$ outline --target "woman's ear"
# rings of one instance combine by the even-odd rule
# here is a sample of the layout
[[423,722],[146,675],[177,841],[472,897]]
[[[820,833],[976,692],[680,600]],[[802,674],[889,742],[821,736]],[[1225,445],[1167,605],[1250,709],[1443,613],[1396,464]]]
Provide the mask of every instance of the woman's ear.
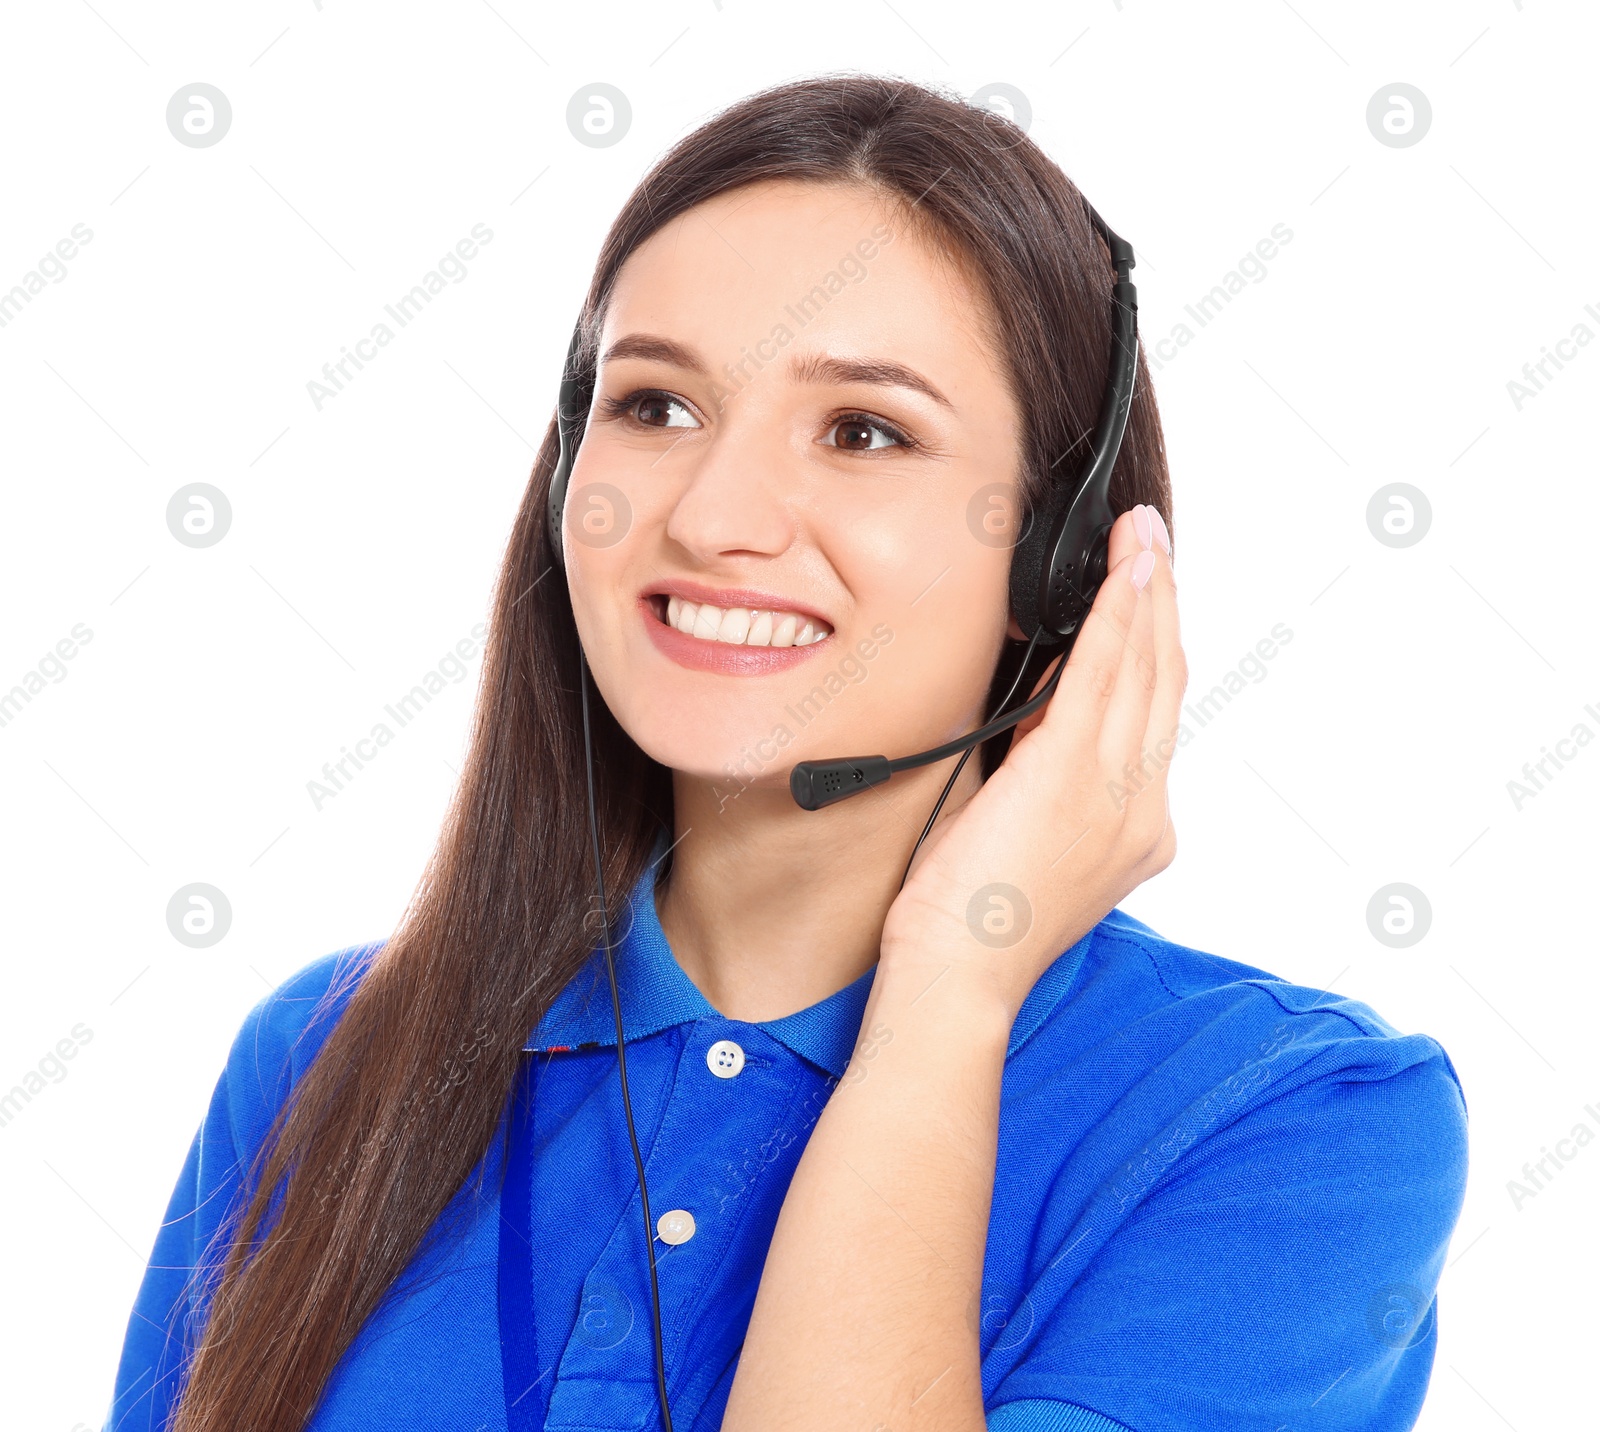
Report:
[[1006,630],[1007,637],[1012,640],[1022,641],[1027,639],[1016,618],[1014,613],[1008,613],[1008,620]]

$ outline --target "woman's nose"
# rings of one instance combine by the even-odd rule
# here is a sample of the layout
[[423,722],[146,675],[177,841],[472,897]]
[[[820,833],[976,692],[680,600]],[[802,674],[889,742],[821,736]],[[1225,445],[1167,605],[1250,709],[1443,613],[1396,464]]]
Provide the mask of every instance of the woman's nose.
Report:
[[703,563],[731,554],[780,555],[793,542],[795,524],[788,500],[801,480],[794,457],[769,433],[756,433],[736,419],[726,422],[711,442],[687,460],[691,468],[666,523],[666,535]]

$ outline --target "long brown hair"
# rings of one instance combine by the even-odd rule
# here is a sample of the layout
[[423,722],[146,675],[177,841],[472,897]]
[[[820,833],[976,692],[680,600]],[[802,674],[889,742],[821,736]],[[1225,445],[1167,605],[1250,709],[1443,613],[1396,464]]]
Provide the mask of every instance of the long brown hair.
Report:
[[[469,755],[437,845],[405,916],[360,979],[321,1050],[293,1090],[254,1160],[240,1206],[208,1263],[214,1287],[174,1424],[176,1432],[302,1432],[336,1363],[488,1149],[516,1077],[520,1050],[537,1019],[597,943],[579,703],[579,651],[566,584],[553,564],[542,514],[558,448],[553,419],[537,454],[498,575]],[[1111,269],[1074,185],[1014,124],[954,97],[898,78],[828,75],[783,85],[739,102],[684,138],[655,165],[623,207],[603,246],[583,310],[589,364],[606,302],[624,260],[654,231],[703,200],[757,180],[780,178],[869,185],[975,272],[986,287],[1025,427],[1024,494],[1030,504],[1073,474],[1097,415],[1108,364]],[[657,831],[672,824],[670,772],[644,754],[599,701],[595,703],[596,794],[608,892],[628,893],[647,868]],[[1139,383],[1111,493],[1116,509],[1151,502],[1171,522],[1169,487],[1158,418],[1141,354]],[[472,1049],[470,1077],[447,1077]],[[984,752],[986,773],[1004,752]]]

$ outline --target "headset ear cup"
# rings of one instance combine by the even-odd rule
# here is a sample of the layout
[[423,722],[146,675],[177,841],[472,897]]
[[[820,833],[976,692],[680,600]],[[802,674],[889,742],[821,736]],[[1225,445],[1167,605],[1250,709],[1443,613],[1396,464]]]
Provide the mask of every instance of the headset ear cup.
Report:
[[556,567],[564,570],[564,556],[562,524],[566,492],[581,436],[582,421],[588,407],[585,377],[579,362],[583,336],[582,317],[574,327],[563,368],[556,413],[559,454],[548,488],[545,520]]
[[1046,554],[1045,550],[1053,523],[1054,514],[1031,509],[1023,516],[1024,536],[1014,547],[1009,582],[1011,612],[1026,639],[1031,639],[1042,624],[1041,583]]
[[566,490],[571,466],[566,436],[561,432],[562,422],[558,412],[557,424],[561,439],[560,449],[547,492],[546,515],[547,532],[555,566],[564,572],[564,553],[562,537],[562,520]]

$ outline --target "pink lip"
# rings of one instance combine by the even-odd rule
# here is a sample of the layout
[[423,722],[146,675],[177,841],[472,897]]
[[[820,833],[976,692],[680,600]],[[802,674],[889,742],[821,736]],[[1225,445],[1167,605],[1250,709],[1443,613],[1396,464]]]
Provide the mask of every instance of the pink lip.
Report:
[[[659,651],[685,668],[734,676],[760,676],[787,670],[800,664],[829,642],[830,637],[799,647],[750,647],[693,637],[665,624],[657,615],[650,597],[660,592],[688,600],[710,602],[715,605],[748,605],[757,609],[806,610],[757,593],[761,600],[745,601],[746,593],[711,593],[711,589],[699,588],[691,583],[674,583],[639,596],[638,607],[649,637]],[[693,590],[708,593],[698,597],[691,594]]]

